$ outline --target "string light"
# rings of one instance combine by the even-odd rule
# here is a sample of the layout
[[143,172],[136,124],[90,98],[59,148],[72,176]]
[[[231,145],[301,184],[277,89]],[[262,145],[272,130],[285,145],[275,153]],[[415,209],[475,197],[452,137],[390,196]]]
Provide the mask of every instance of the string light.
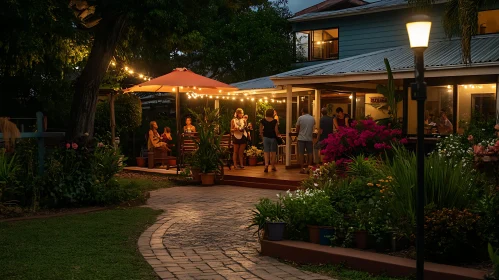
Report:
[[116,64],[114,61],[112,62],[111,63],[112,66],[116,66]]
[[129,68],[126,66],[124,67],[125,71],[128,71]]
[[139,74],[139,77],[142,78],[145,76],[143,74]]

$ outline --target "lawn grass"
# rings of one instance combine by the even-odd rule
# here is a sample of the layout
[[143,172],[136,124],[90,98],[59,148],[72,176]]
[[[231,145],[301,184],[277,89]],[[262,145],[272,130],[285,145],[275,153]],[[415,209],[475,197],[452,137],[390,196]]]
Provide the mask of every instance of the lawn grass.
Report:
[[301,268],[300,269],[320,274],[324,275],[340,280],[407,280],[412,278],[396,278],[384,276],[375,276],[365,272],[358,271],[347,269],[341,266],[335,265],[304,265],[297,268]]
[[136,208],[117,209],[78,215],[70,215],[62,217],[13,222],[0,222],[0,279],[42,279],[46,280],[55,279],[128,279],[153,280],[157,278],[152,268],[143,258],[137,248],[137,240],[141,233],[156,220],[161,211],[153,210],[149,208],[136,207]]
[[138,177],[136,178],[132,177],[116,177],[116,178],[121,185],[128,185],[130,184],[137,185],[141,190],[146,191],[150,191],[157,190],[163,188],[168,188],[173,186],[172,182],[170,181],[165,177],[164,176],[164,180],[150,179],[146,177]]

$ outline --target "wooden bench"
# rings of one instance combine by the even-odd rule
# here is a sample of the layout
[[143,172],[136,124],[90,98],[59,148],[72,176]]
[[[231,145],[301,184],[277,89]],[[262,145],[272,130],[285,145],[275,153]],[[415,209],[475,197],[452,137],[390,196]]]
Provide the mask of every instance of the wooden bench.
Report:
[[194,140],[198,140],[199,138],[197,134],[198,133],[182,133],[181,136],[180,146],[180,157],[181,165],[184,166],[186,165],[185,161],[187,156],[188,156],[192,155],[195,150],[197,150],[197,146]]

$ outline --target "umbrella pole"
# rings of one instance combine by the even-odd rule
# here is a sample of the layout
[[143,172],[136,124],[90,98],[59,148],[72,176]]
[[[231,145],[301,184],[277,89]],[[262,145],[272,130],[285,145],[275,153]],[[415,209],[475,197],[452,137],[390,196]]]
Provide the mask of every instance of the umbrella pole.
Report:
[[176,144],[177,150],[177,175],[179,174],[180,170],[181,149],[181,124],[180,105],[180,96],[179,87],[177,87],[176,90],[176,117],[177,137],[177,146]]

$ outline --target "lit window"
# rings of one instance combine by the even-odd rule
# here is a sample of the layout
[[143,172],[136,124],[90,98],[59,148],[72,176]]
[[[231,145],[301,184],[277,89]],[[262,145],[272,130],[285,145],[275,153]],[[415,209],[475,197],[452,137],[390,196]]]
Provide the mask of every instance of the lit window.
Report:
[[499,10],[488,10],[490,11],[485,11],[479,12],[478,17],[478,26],[479,28],[478,33],[480,34],[484,34],[499,33]]
[[476,118],[487,119],[496,117],[496,91],[495,84],[472,84],[470,85],[459,85],[458,90],[458,132],[464,132],[472,118]]
[[296,51],[297,61],[323,60],[332,59],[339,59],[339,37],[338,30],[336,27],[335,29],[319,30],[296,32]]

